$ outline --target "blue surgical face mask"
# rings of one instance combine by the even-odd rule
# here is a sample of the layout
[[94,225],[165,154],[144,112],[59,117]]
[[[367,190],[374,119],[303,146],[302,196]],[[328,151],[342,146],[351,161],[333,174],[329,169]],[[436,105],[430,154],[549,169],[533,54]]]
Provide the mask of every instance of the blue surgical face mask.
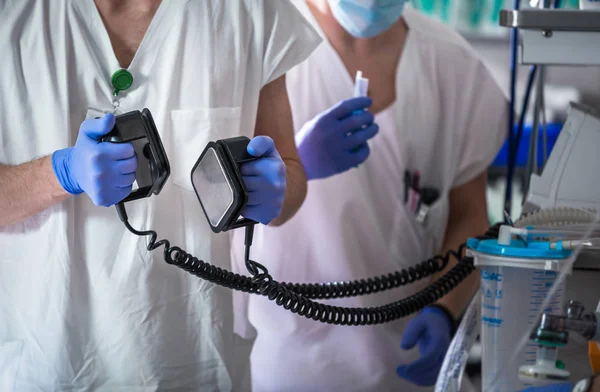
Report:
[[389,28],[399,19],[408,0],[328,0],[330,8],[334,17],[347,32],[353,36],[359,38],[373,37],[381,33]]

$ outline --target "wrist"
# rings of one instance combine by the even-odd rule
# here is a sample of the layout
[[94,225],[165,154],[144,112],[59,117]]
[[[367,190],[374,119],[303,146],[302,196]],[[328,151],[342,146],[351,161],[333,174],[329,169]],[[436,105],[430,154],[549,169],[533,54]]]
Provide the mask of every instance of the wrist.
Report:
[[458,329],[458,322],[454,318],[452,314],[448,308],[443,305],[435,303],[437,304],[430,305],[421,312],[432,312],[444,316],[445,320],[447,321],[447,325],[450,332],[450,336],[453,337]]
[[52,167],[54,174],[60,185],[65,191],[72,195],[78,195],[84,192],[71,174],[72,152],[72,148],[59,149],[52,154]]
[[300,154],[299,159],[300,157],[301,166],[306,178],[306,181],[310,181],[315,179],[318,177],[314,172],[312,165],[309,162],[309,158],[303,156],[303,154]]

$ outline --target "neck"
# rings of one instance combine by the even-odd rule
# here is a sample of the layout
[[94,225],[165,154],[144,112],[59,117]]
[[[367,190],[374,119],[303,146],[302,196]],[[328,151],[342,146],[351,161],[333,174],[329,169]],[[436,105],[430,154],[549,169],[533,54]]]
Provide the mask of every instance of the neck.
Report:
[[328,0],[306,0],[308,6],[329,41],[338,52],[346,52],[351,51],[359,55],[367,55],[384,50],[394,43],[404,40],[408,30],[403,18],[399,18],[391,27],[377,36],[365,38],[357,38],[349,34],[337,21],[333,15],[329,6]]
[[141,14],[154,14],[158,8],[162,0],[95,0],[96,5],[98,8],[110,13],[116,14],[126,12],[134,9]]

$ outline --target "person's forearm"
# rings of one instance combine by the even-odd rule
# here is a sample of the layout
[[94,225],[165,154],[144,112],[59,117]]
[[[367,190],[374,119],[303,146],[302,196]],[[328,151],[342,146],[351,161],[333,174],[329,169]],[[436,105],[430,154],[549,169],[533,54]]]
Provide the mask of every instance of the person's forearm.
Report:
[[60,185],[53,172],[51,156],[47,156],[27,163],[16,166],[0,165],[0,227],[18,223],[66,199],[70,196]]
[[[489,227],[486,196],[487,180],[486,170],[477,177],[470,181],[451,190],[449,196],[449,212],[448,223],[446,228],[443,249],[444,254],[449,250],[457,251],[460,245],[466,242],[468,238],[480,236],[486,232]],[[457,320],[460,317],[468,305],[479,285],[479,277],[477,273],[471,273],[460,285],[438,301],[438,304],[445,306]],[[452,255],[447,266],[443,271],[434,275],[433,279],[438,279],[460,262]]]
[[271,137],[286,167],[286,190],[282,210],[279,216],[268,224],[271,226],[279,226],[291,219],[301,206],[306,196],[307,190],[306,176],[295,143],[293,119],[287,91],[285,74],[265,86],[261,90],[256,123],[255,136],[264,135]]
[[[459,318],[468,305],[473,295],[478,288],[480,283],[479,275],[476,273],[472,273],[456,288],[437,302],[447,308],[452,314],[455,320]],[[467,237],[468,237],[467,230],[464,231],[465,236],[459,236],[458,234],[452,238],[449,238],[444,248],[444,255],[447,250],[452,249],[456,251],[461,244],[465,242]],[[452,256],[447,266],[442,272],[433,275],[435,281],[445,274],[451,269],[458,264],[458,260]],[[481,233],[470,233],[474,236],[481,234]]]
[[291,159],[284,159],[286,166],[286,171],[287,185],[284,204],[280,216],[269,224],[272,226],[277,226],[281,225],[293,217],[299,209],[304,201],[307,191],[307,182],[305,173],[302,165],[299,160]]

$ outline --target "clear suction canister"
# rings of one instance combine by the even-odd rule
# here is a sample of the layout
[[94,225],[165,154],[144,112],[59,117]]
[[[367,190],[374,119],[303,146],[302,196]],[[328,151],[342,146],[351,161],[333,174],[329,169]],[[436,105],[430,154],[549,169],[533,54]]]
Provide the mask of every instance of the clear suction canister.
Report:
[[471,239],[468,243],[468,254],[473,257],[481,278],[481,334],[482,356],[482,390],[488,392],[512,392],[524,389],[532,384],[519,378],[520,367],[525,364],[536,364],[538,345],[531,341],[519,351],[517,358],[513,356],[522,338],[534,328],[542,311],[560,314],[563,310],[565,286],[563,279],[544,308],[542,308],[558,278],[559,272],[571,254],[570,250],[550,250],[547,242],[526,242],[520,239],[508,239],[508,241]]

